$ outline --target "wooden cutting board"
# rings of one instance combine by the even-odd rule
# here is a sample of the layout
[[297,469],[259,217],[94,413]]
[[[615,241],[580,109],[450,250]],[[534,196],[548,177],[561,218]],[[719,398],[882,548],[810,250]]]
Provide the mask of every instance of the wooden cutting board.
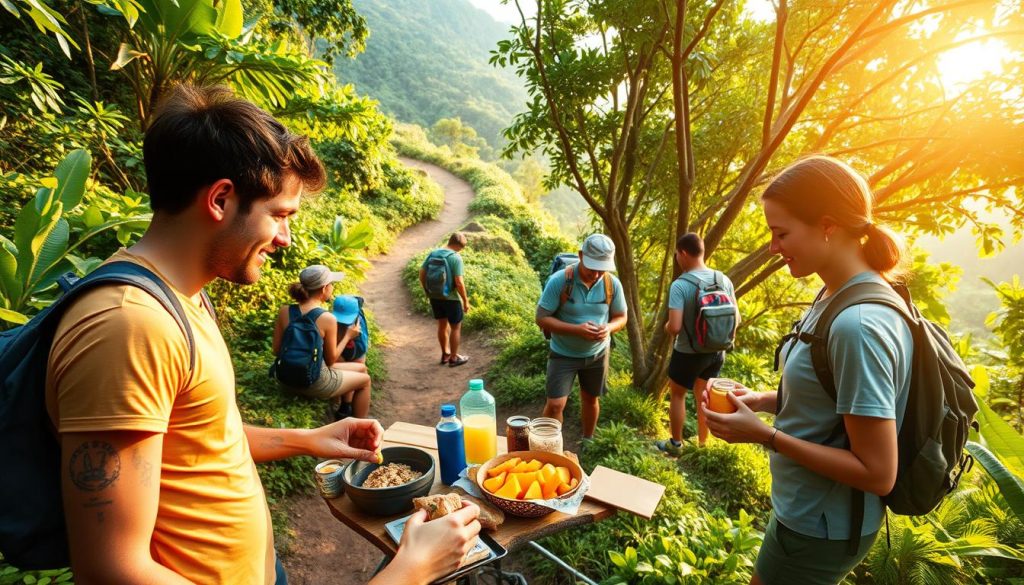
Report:
[[648,519],[652,516],[665,491],[665,487],[661,485],[599,465],[590,476],[591,485],[585,497],[638,515]]

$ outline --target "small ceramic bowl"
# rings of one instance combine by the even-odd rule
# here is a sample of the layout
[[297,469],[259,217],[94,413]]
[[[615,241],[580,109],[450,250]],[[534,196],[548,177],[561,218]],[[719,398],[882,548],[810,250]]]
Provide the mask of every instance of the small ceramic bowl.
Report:
[[413,447],[398,446],[382,448],[383,464],[399,463],[408,465],[412,470],[422,472],[422,476],[408,483],[399,486],[382,488],[366,488],[362,486],[369,474],[380,466],[376,463],[361,461],[354,461],[345,468],[342,478],[345,493],[360,510],[369,514],[384,516],[392,515],[411,510],[413,498],[427,495],[433,485],[435,476],[435,466],[433,457],[425,451]]

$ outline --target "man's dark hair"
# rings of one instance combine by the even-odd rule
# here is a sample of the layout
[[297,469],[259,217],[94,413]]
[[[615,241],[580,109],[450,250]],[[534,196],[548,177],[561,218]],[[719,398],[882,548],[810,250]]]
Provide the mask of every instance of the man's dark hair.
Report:
[[705,248],[703,240],[697,233],[691,232],[679,237],[676,243],[676,249],[686,253],[691,256],[703,258]]
[[450,246],[465,247],[467,240],[466,236],[461,232],[453,232],[450,237],[447,245]]
[[327,183],[324,168],[305,137],[291,133],[275,118],[255,105],[237,97],[228,88],[221,86],[198,87],[190,84],[179,84],[170,90],[157,109],[145,134],[143,152],[152,209],[156,212],[179,213],[191,205],[200,189],[222,179],[230,179],[240,197],[240,209],[245,214],[256,200],[273,197],[281,191],[285,177],[294,173],[308,192],[317,192]]

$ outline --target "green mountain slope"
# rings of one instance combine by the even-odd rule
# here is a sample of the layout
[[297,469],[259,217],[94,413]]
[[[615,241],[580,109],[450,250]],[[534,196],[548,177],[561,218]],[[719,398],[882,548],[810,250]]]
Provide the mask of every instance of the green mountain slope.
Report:
[[430,127],[438,119],[457,116],[471,126],[493,146],[503,143],[499,133],[522,107],[527,95],[512,70],[498,70],[488,64],[489,52],[499,40],[506,37],[508,26],[497,22],[465,0],[357,0],[353,5],[366,18],[370,32],[365,51],[354,60],[337,59],[334,72],[341,83],[353,83],[359,92],[379,100],[383,110],[400,120]]

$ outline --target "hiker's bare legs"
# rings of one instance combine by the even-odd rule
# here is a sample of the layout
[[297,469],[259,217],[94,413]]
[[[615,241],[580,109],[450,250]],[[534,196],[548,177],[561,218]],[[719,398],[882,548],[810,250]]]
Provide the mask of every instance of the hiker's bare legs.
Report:
[[[708,437],[709,431],[704,413],[696,405],[705,391],[707,384],[707,379],[697,378],[694,385],[694,392],[695,406],[698,418],[697,423],[698,445],[703,447]],[[684,419],[685,417],[685,409],[684,411]]]
[[670,395],[670,405],[669,412],[671,437],[676,441],[682,442],[682,431],[685,425],[686,417],[686,406],[685,401],[686,395],[690,390],[669,379]]
[[356,362],[337,362],[331,367],[348,372],[354,372],[366,374],[369,370],[364,363]]
[[353,408],[353,416],[360,418],[367,418],[369,411],[371,388],[371,380],[368,374],[351,371],[345,371],[342,377],[342,382],[331,401],[339,400],[347,394],[351,393],[351,400]]
[[582,432],[583,438],[589,438],[593,436],[600,412],[600,408],[599,397],[580,390],[581,404]]
[[459,348],[461,340],[461,329],[462,321],[457,324],[450,326],[449,343],[450,353],[454,360],[459,354]]
[[544,407],[543,416],[555,419],[561,422],[563,419],[563,412],[568,399],[568,397],[564,397],[560,398],[548,398]]
[[447,319],[438,319],[437,322],[438,327],[437,332],[437,338],[443,355],[452,353],[449,349],[449,325]]

